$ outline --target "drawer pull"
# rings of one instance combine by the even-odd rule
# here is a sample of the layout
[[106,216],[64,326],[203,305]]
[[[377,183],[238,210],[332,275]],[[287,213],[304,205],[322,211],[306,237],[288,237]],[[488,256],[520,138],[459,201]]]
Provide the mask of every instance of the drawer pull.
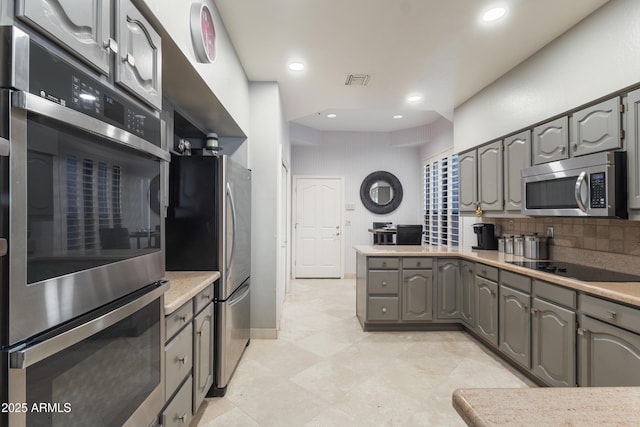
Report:
[[182,356],[184,357],[180,357],[176,360],[182,364],[186,364],[186,356]]
[[202,298],[206,300],[210,300],[211,298],[211,296],[207,294],[203,294],[205,295],[202,295]]
[[480,272],[484,275],[487,275],[487,270],[484,269]]
[[386,267],[387,266],[387,262],[385,261],[383,261],[382,264],[383,267]]
[[388,311],[386,307],[382,307],[381,311],[383,312],[381,313],[387,313],[387,311]]
[[186,322],[186,316],[179,316],[177,317],[178,321],[183,322],[183,323]]
[[612,320],[616,320],[617,316],[617,313],[613,311],[608,311],[607,314],[608,318]]
[[382,281],[381,285],[384,287],[387,286],[387,282],[386,281]]
[[421,266],[421,262],[419,261],[416,263],[417,267],[420,267]]
[[185,413],[181,416],[176,418],[182,423],[185,423],[186,419],[186,413]]

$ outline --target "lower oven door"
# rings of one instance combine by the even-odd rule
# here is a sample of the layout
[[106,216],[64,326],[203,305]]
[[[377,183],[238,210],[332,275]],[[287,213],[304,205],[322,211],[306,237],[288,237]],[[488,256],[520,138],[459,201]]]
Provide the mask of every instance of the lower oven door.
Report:
[[150,425],[162,408],[164,401],[164,344],[163,295],[169,285],[165,283],[137,298],[81,325],[34,344],[25,346],[10,353],[9,388],[9,426],[145,426]]

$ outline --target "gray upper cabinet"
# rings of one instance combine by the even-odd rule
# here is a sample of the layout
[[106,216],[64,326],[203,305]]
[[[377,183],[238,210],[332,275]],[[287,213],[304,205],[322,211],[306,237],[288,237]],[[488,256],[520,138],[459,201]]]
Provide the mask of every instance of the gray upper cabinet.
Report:
[[500,286],[499,319],[499,347],[501,351],[526,368],[530,368],[530,295],[505,286]]
[[640,209],[640,89],[628,94],[626,105],[628,106],[626,113],[626,129],[628,137],[628,141],[626,145],[628,164],[627,172],[628,174],[628,205],[630,209]]
[[162,110],[162,67],[161,40],[160,36],[132,3],[128,0],[119,0],[118,5],[118,11],[117,30],[119,46],[119,52],[116,59],[115,76],[116,83],[120,84],[157,109]]
[[527,167],[531,166],[531,132],[528,130],[504,139],[504,187],[505,211],[521,211],[522,196],[521,179],[521,170]]
[[503,199],[503,170],[502,139],[478,148],[478,193],[480,206],[483,211],[502,211],[504,207]]
[[461,300],[461,318],[471,329],[475,328],[474,305],[474,294],[475,296],[474,287],[474,277],[475,279],[474,263],[466,261],[461,261],[461,270],[460,274],[461,278],[461,291],[462,295]]
[[461,299],[460,260],[455,259],[437,259],[437,279],[436,294],[437,302],[436,306],[438,319],[460,319]]
[[570,153],[572,157],[584,155],[602,151],[618,149],[622,147],[621,138],[621,116],[620,99],[617,97],[584,109],[573,114],[571,118],[571,132]]
[[108,74],[110,62],[109,51],[105,46],[109,46],[111,23],[111,2],[107,0],[85,0],[81,1],[67,0],[50,1],[46,0],[19,0],[16,4],[16,16],[41,31],[54,38],[61,44],[91,65],[98,68],[103,74]]
[[532,162],[535,165],[568,158],[568,150],[569,132],[568,117],[564,116],[554,120],[535,127],[533,130],[532,143]]
[[532,372],[549,386],[572,387],[576,385],[576,336],[575,332],[576,318],[575,312],[538,298],[534,298],[532,312]]
[[459,178],[459,208],[461,212],[475,212],[478,202],[477,169],[477,150],[473,149],[459,154],[458,158]]
[[403,274],[402,299],[402,321],[419,321],[432,320],[433,316],[433,285],[432,270],[404,270]]
[[495,346],[498,346],[498,283],[476,276],[475,281],[475,300],[476,332],[482,337]]

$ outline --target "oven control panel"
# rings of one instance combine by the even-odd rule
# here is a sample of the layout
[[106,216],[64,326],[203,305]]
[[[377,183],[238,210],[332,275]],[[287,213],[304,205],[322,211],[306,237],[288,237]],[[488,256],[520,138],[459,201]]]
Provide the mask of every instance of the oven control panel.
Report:
[[606,188],[606,172],[599,172],[590,174],[590,208],[606,208],[607,206],[606,197],[607,199]]
[[110,124],[142,138],[159,147],[161,146],[160,126],[161,122],[157,113],[146,109],[135,102],[125,94],[109,86],[106,82],[102,81],[50,52],[32,40],[30,44],[30,59],[29,88],[32,93]]

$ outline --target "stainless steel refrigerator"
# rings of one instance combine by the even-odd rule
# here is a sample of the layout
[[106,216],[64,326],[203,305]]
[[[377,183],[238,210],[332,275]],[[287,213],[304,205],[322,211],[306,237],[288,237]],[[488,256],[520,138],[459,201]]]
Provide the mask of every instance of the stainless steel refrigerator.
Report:
[[221,276],[215,288],[215,325],[214,329],[215,379],[208,396],[222,396],[250,338],[251,193],[251,172],[226,156],[173,156],[170,163],[169,202],[166,224],[166,270],[198,271],[207,270],[220,271]]

